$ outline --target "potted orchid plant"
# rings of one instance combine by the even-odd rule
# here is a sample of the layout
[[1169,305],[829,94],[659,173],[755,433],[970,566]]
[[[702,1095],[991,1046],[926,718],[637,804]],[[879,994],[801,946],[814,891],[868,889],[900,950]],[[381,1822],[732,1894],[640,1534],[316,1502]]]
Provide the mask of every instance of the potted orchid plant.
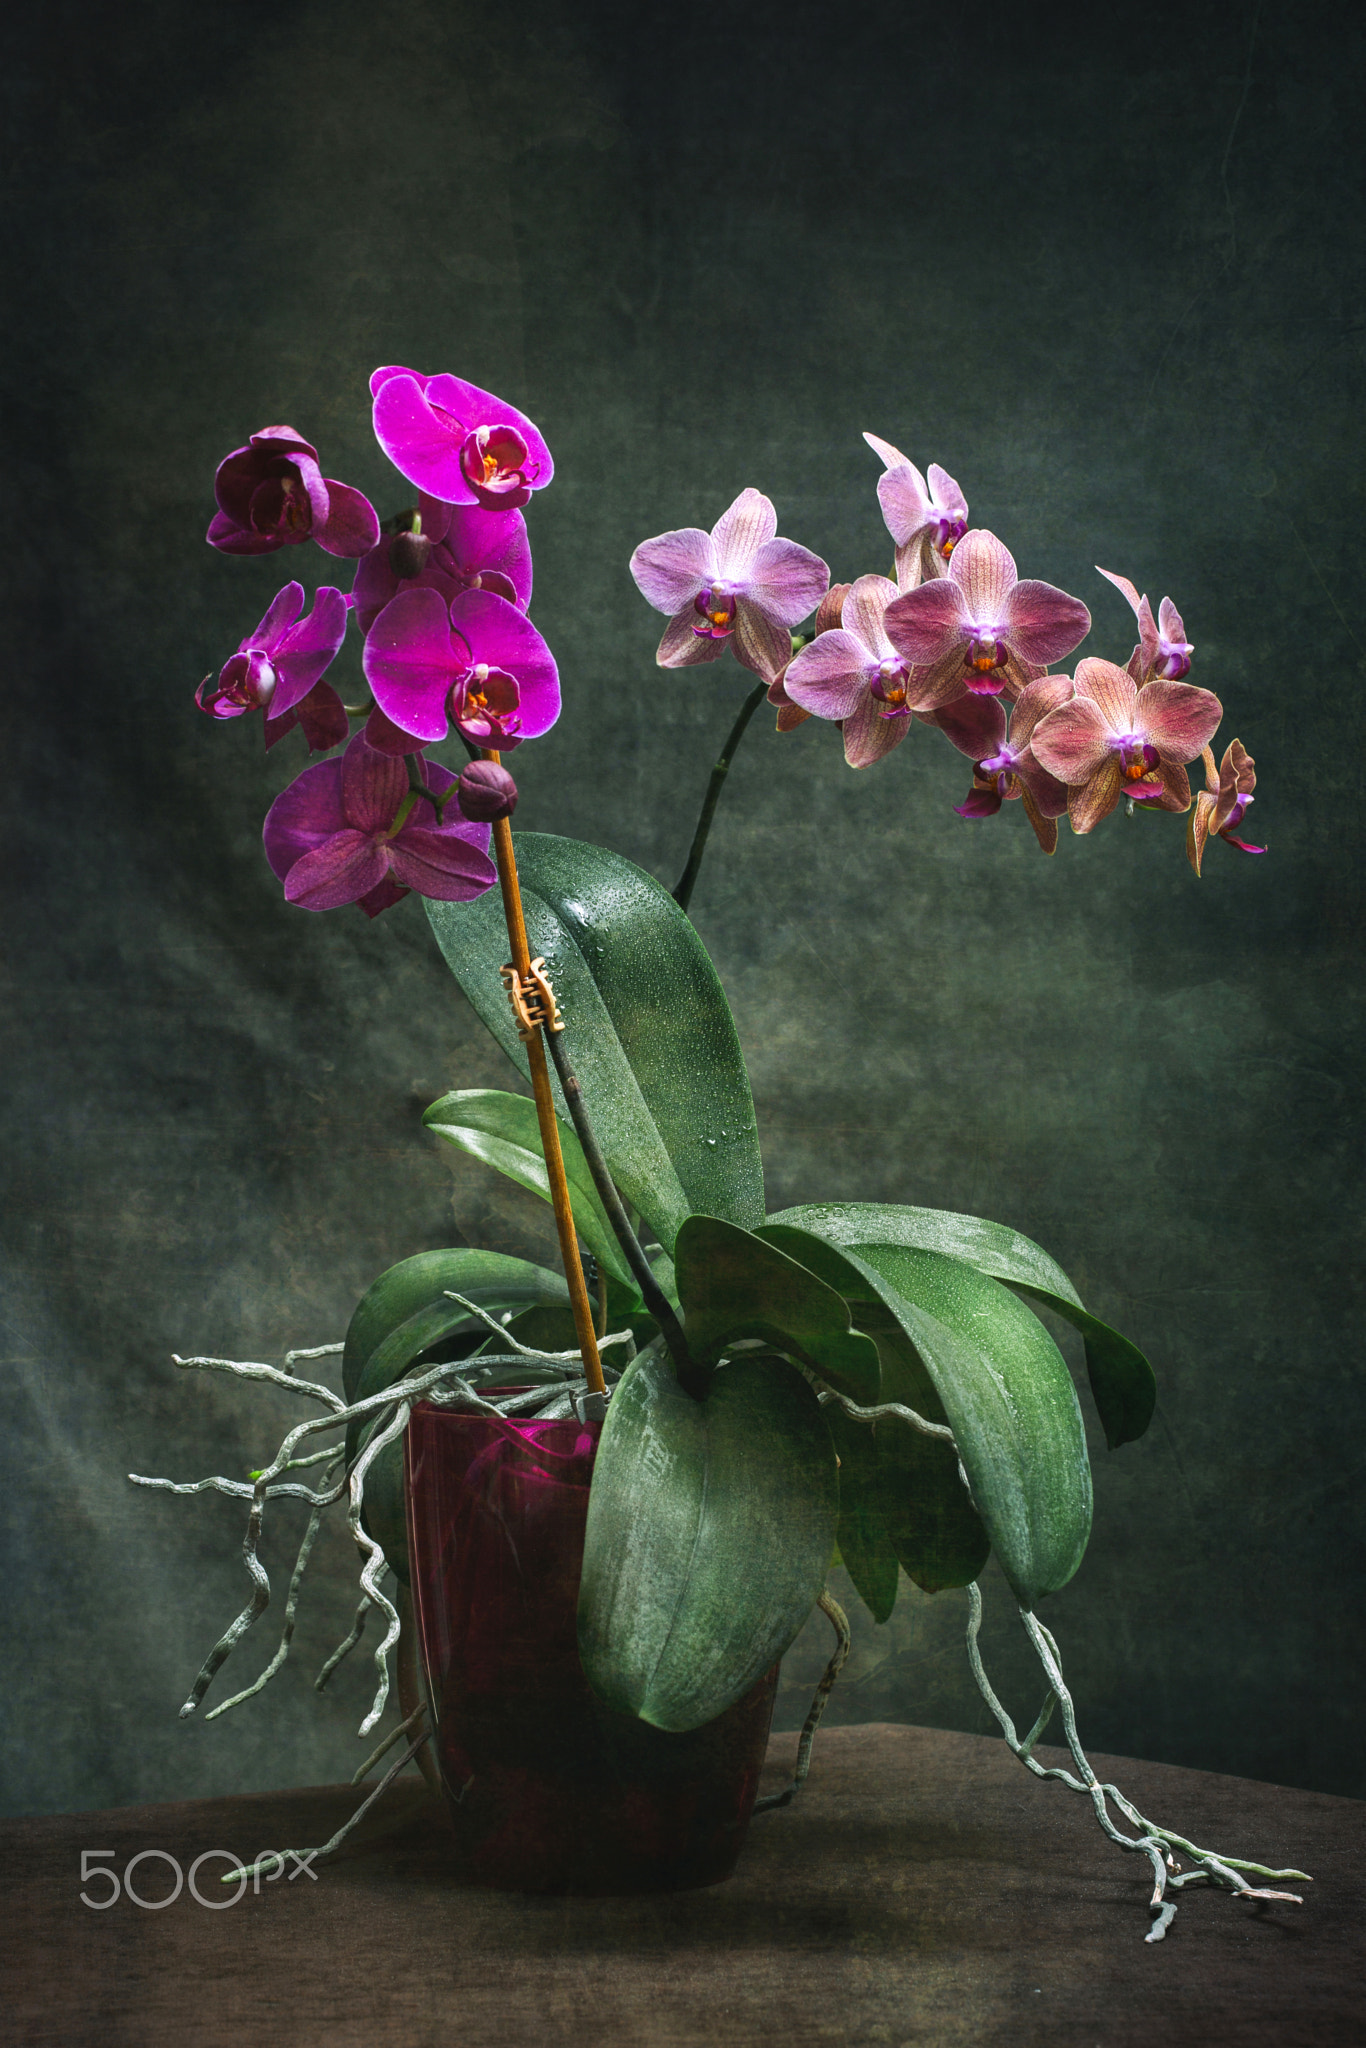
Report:
[[[377,1615],[377,1694],[361,1733],[379,1725],[397,1647],[403,1720],[358,1773],[409,1737],[379,1789],[414,1755],[445,1792],[474,1877],[530,1885],[708,1882],[730,1869],[753,1802],[779,1659],[818,1605],[838,1641],[802,1739],[794,1792],[850,1636],[825,1581],[838,1557],[876,1624],[891,1615],[902,1571],[926,1590],[967,1589],[969,1660],[1010,1746],[1031,1769],[1086,1794],[1110,1839],[1151,1865],[1154,1940],[1190,1883],[1282,1898],[1248,1882],[1298,1877],[1196,1847],[1097,1782],[1081,1746],[1057,1644],[1037,1610],[1080,1566],[1093,1500],[1078,1395],[1037,1306],[1081,1331],[1092,1397],[1111,1449],[1144,1433],[1155,1406],[1155,1377],[1140,1350],[1089,1312],[1050,1254],[1003,1223],[919,1207],[818,1201],[768,1215],[750,1086],[725,993],[687,911],[731,761],[760,705],[774,707],[778,732],[833,724],[852,769],[871,769],[922,725],[964,756],[966,820],[1022,811],[1044,855],[1055,853],[1061,820],[1088,835],[1118,808],[1186,819],[1185,852],[1197,877],[1215,839],[1242,852],[1255,766],[1237,738],[1213,754],[1223,706],[1189,677],[1194,651],[1178,611],[1103,569],[1134,611],[1138,640],[1123,662],[1090,656],[1063,670],[1092,624],[1083,601],[1026,577],[997,536],[973,527],[960,485],[870,434],[894,571],[834,584],[821,558],[778,532],[774,505],[747,487],[714,524],[642,540],[629,564],[640,594],[667,618],[657,662],[672,671],[735,658],[755,679],[714,766],[678,884],[672,891],[607,847],[513,829],[515,750],[549,733],[561,710],[555,657],[529,615],[533,569],[524,510],[553,477],[551,452],[531,419],[460,378],[383,367],[371,379],[376,436],[408,490],[405,506],[385,522],[290,426],[265,427],[219,466],[210,544],[246,556],[311,544],[356,567],[350,591],[289,582],[197,700],[215,720],[259,716],[268,748],[297,728],[315,755],[265,818],[264,849],[290,903],[315,913],[356,905],[371,918],[417,893],[449,970],[532,1092],[458,1088],[427,1109],[427,1128],[552,1203],[563,1271],[468,1247],[423,1250],[378,1277],[355,1309],[344,1343],[290,1354],[282,1367],[202,1357],[177,1363],[289,1386],[313,1408],[258,1474],[208,1482],[248,1500],[251,1598],[205,1661],[182,1712],[191,1713],[271,1596],[258,1542],[268,1505],[290,1495],[310,1505],[276,1656],[220,1713],[258,1692],[288,1653],[299,1582],[322,1516],[343,1500],[363,1559],[360,1610],[319,1684]],[[1046,1680],[1043,1711],[1021,1739],[977,1654],[981,1572],[996,1555]],[[326,675],[354,629],[370,696],[347,705]],[[644,1786],[650,1844],[594,1865],[585,1835],[638,1828]],[[543,1754],[557,1716],[587,1777],[576,1797]],[[1032,1752],[1056,1706],[1075,1769],[1043,1769]],[[341,1393],[296,1368],[340,1351]],[[429,751],[449,741],[468,758],[445,767]]]

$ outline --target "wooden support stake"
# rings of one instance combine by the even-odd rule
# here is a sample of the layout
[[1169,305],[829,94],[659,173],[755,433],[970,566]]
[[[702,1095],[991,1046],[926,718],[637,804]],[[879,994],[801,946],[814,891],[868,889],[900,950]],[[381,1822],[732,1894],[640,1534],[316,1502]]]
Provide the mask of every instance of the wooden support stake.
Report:
[[[598,1395],[606,1392],[588,1293],[577,1242],[542,1031],[538,1025],[524,1036],[564,1270],[589,1391]],[[492,832],[513,965],[522,983],[531,976],[531,961],[509,819],[495,820]],[[482,758],[499,763],[498,751],[486,749]]]

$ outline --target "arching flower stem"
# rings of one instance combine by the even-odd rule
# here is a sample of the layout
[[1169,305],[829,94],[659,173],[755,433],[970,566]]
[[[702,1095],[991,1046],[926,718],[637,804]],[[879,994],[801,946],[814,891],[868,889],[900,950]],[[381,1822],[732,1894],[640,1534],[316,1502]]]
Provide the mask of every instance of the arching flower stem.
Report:
[[748,695],[729,733],[709,779],[687,861],[682,876],[671,893],[681,909],[687,910],[701,865],[713,819],[734,755],[755,712],[768,694],[768,681],[760,681]]

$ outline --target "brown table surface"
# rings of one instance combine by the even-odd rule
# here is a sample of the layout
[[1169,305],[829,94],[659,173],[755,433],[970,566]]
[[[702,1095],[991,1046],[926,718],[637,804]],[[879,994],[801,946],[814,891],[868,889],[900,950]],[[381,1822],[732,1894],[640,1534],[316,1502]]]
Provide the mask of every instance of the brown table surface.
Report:
[[[0,2039],[26,2043],[220,2045],[228,2043],[528,2045],[889,2043],[1170,2044],[1366,2044],[1363,1803],[1150,1763],[1095,1757],[1149,1817],[1215,1849],[1312,1871],[1304,1905],[1255,1905],[1200,1888],[1187,1895],[1165,1941],[1146,1945],[1148,1865],[1107,1845],[1078,1795],[1031,1779],[996,1740],[910,1727],[869,1724],[822,1733],[806,1789],[793,1806],[755,1819],[735,1878],[706,1892],[626,1899],[533,1898],[452,1887],[446,1875],[442,1824],[417,1777],[399,1779],[333,1860],[211,1913],[184,1892],[163,1910],[141,1910],[123,1895],[107,1912],[82,1905],[81,1850],[113,1850],[117,1872],[142,1849],[163,1849],[186,1869],[200,1851],[320,1843],[354,1807],[358,1794],[334,1787],[1,1823]],[[174,1882],[169,1865],[150,1857],[132,1876],[144,1898],[165,1897]],[[781,1786],[795,1747],[787,1735],[771,1746],[767,1788]],[[211,1897],[222,1863],[205,1865],[198,1884]]]

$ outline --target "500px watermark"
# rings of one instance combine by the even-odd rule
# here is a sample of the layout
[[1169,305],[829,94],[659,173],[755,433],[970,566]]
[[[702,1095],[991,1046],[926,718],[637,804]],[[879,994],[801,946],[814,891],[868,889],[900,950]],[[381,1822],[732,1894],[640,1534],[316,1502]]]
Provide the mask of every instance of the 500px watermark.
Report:
[[[83,1887],[103,1881],[107,1894],[93,1896],[83,1888],[78,1896],[86,1907],[99,1912],[111,1908],[123,1897],[144,1910],[159,1911],[174,1903],[186,1889],[199,1906],[219,1911],[238,1903],[250,1882],[253,1893],[258,1895],[263,1875],[268,1884],[284,1874],[287,1860],[295,1866],[287,1872],[290,1883],[303,1872],[315,1883],[318,1875],[310,1866],[317,1851],[266,1851],[257,1856],[251,1879],[236,1853],[217,1849],[205,1850],[192,1861],[187,1874],[174,1854],[158,1848],[149,1848],[130,1856],[121,1873],[114,1866],[116,1850],[82,1850],[80,1876]],[[169,1867],[174,1887],[163,1896],[145,1896],[134,1876],[140,1865],[159,1862]],[[200,1891],[198,1877],[204,1865],[225,1861],[230,1869],[217,1880],[221,1884],[237,1872],[237,1888],[219,1897]]]

